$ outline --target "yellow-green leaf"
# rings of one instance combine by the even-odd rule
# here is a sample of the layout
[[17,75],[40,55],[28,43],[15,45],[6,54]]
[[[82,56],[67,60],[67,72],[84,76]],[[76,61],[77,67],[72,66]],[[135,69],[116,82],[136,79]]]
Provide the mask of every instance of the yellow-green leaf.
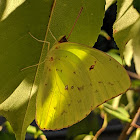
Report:
[[128,42],[133,36],[133,34],[131,34],[131,30],[133,26],[140,16],[139,14],[133,6],[133,4],[132,6],[133,0],[118,0],[117,3],[117,17],[115,22],[113,26],[114,38],[118,47],[119,47],[121,56],[123,56],[123,54],[125,46]]

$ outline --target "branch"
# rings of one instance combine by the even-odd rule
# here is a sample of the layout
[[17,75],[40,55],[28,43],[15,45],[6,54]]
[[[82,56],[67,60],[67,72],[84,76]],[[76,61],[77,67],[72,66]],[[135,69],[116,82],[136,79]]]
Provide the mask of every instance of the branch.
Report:
[[[137,101],[136,105],[133,111],[130,115],[132,119],[132,121],[133,122],[129,123],[127,123],[122,132],[118,140],[125,140],[133,129],[131,126],[131,124],[134,125],[131,123],[134,122],[137,120],[137,115],[140,114],[136,112],[139,112],[140,102],[140,97]],[[135,126],[136,126],[136,125],[135,124]],[[129,131],[128,132],[128,130],[129,130]]]
[[140,108],[139,108],[133,119],[130,127],[127,132],[127,135],[129,135],[132,131],[134,127],[136,128],[140,128],[140,126],[136,124],[137,121],[139,117],[140,113]]

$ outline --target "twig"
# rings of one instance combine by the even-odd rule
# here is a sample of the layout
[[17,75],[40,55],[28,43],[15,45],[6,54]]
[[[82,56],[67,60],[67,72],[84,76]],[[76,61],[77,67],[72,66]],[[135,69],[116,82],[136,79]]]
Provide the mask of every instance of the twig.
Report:
[[[130,133],[129,127],[130,129],[131,127],[131,131],[132,131],[131,124],[133,121],[134,120],[135,120],[136,113],[139,111],[140,103],[140,98],[139,98],[133,111],[130,115],[131,119],[132,117],[132,122],[131,123],[127,123],[120,136],[118,140],[125,140],[128,136]],[[128,131],[129,130],[129,133]]]
[[134,90],[132,91],[139,92],[140,94],[140,88],[135,88],[131,87],[131,88],[128,89],[130,90]]
[[139,117],[140,113],[140,108],[139,108],[133,119],[130,127],[126,133],[128,135],[131,133],[134,127],[136,128],[140,128],[140,126],[136,124],[137,121]]
[[129,71],[127,71],[128,75],[133,78],[138,79],[140,80],[140,75],[137,75],[136,73]]
[[107,114],[105,112],[104,117],[104,121],[102,126],[101,129],[98,130],[95,135],[93,139],[93,140],[97,140],[97,139],[102,132],[104,131],[107,126],[107,121],[108,123],[107,118]]

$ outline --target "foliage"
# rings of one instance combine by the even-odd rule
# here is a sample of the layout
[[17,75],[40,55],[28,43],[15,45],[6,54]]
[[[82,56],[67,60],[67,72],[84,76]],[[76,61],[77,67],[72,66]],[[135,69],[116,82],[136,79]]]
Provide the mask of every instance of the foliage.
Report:
[[[70,126],[76,122],[81,121],[68,129],[68,138],[78,140],[82,139],[85,140],[91,139],[96,140],[105,129],[109,121],[117,117],[122,123],[126,125],[121,134],[118,140],[123,140],[130,134],[134,127],[138,128],[133,133],[130,139],[140,139],[140,131],[137,122],[140,104],[140,98],[139,94],[140,90],[140,64],[140,37],[140,27],[139,0],[117,0],[117,17],[113,27],[113,36],[116,43],[119,48],[119,52],[112,50],[108,51],[109,56],[95,49],[91,48],[95,43],[99,34],[109,40],[112,38],[104,31],[100,30],[103,23],[104,14],[110,5],[114,4],[116,1],[107,0],[105,5],[105,0],[96,0],[92,1],[80,0],[75,1],[55,0],[20,0],[18,1],[2,0],[0,4],[0,39],[1,65],[0,74],[1,78],[0,83],[0,115],[4,116],[10,123],[6,122],[2,125],[6,127],[9,133],[0,132],[0,138],[5,139],[15,139],[13,133],[14,133],[17,140],[24,140],[26,132],[31,134],[36,138],[47,139],[42,131],[35,127],[29,126],[36,116],[37,124],[43,129],[58,129]],[[57,39],[64,35],[69,36],[70,30],[72,33],[68,39],[69,43],[61,43],[58,45]],[[98,118],[98,113],[104,120],[102,127],[98,123]],[[69,85],[73,84],[78,88],[75,91],[69,91]],[[124,69],[119,63],[125,67],[131,79],[132,84],[130,89],[130,81]],[[84,87],[82,87],[82,92],[78,89],[81,82]],[[88,117],[84,119],[94,108],[94,115],[91,113]],[[79,75],[73,77],[72,71]],[[96,95],[97,90],[101,92]],[[63,68],[64,73],[59,69]],[[46,117],[50,121],[46,122]],[[74,24],[74,30],[71,29]],[[58,59],[64,61],[55,61]],[[83,11],[79,12],[83,7]],[[120,95],[125,92],[127,94]],[[65,55],[69,58],[64,58]],[[76,134],[74,130],[78,131]],[[60,71],[58,72],[57,66]],[[82,100],[80,107],[79,104]],[[109,100],[114,97],[116,98]],[[120,51],[120,56],[118,55]],[[117,63],[114,59],[118,61]],[[95,109],[98,105],[99,107]]]

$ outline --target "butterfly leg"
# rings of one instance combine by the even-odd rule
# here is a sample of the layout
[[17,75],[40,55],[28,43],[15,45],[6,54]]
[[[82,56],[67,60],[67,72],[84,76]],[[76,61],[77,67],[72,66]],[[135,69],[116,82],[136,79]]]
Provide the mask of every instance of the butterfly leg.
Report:
[[[36,38],[37,37],[34,37],[29,31],[29,35],[33,38],[39,42],[47,43],[48,45],[48,52],[49,50],[50,42],[41,40]],[[37,64],[30,66],[26,67],[20,70],[22,71],[26,69],[34,67],[44,63],[46,60],[45,58],[45,60]]]

